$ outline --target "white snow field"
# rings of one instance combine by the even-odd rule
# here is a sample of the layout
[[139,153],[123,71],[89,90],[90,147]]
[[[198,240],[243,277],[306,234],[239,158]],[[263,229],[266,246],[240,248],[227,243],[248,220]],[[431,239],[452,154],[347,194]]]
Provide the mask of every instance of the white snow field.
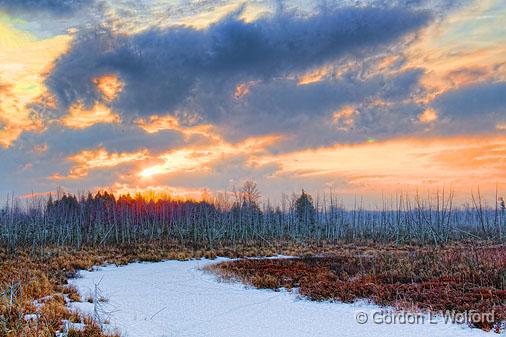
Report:
[[[297,294],[284,291],[259,290],[237,283],[219,282],[215,276],[200,269],[208,264],[220,262],[225,259],[212,260],[170,261],[155,263],[135,263],[121,267],[111,266],[102,267],[95,271],[80,271],[81,278],[71,279],[70,283],[76,286],[85,300],[92,292],[95,284],[99,282],[104,296],[108,301],[103,303],[105,311],[109,312],[110,327],[119,329],[123,337],[160,337],[164,336],[221,337],[262,337],[266,336],[281,337],[316,336],[371,337],[402,337],[495,336],[495,333],[489,333],[463,325],[446,324],[439,320],[437,324],[426,323],[422,324],[375,324],[370,321],[365,324],[358,324],[355,317],[357,312],[362,311],[368,313],[378,310],[377,306],[364,303],[349,304],[324,302],[314,302],[298,298]],[[93,304],[85,302],[71,305],[84,312],[93,313]]]

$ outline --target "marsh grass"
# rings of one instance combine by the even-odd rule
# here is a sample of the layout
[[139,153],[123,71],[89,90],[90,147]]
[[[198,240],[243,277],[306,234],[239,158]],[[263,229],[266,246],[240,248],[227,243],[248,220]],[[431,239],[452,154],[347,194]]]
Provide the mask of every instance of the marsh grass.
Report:
[[316,301],[326,300],[348,302],[365,299],[380,305],[391,306],[405,310],[440,313],[445,311],[468,312],[472,310],[481,313],[494,312],[494,322],[478,321],[471,325],[487,331],[492,330],[499,331],[504,328],[506,317],[506,247],[502,245],[491,246],[463,245],[457,245],[448,247],[419,247],[415,246],[387,247],[343,247],[319,256],[309,256],[293,259],[244,259],[212,265],[208,267],[225,279],[239,280],[259,288],[277,289],[284,288],[289,289],[298,288],[300,295]]

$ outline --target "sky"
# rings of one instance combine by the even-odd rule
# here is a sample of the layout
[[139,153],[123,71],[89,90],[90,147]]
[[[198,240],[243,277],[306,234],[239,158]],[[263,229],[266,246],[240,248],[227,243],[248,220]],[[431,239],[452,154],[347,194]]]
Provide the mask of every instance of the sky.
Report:
[[180,1],[144,0],[137,1],[89,0],[0,0],[0,195],[44,195],[58,188],[75,193],[105,189],[119,194],[152,191],[184,196],[230,191],[251,179],[256,182],[265,199],[276,200],[283,193],[299,192],[303,188],[312,193],[332,191],[347,200],[362,196],[374,200],[398,193],[430,192],[447,189],[465,196],[479,189],[482,194],[492,196],[506,188],[506,3],[502,0],[316,1],[268,1],[202,0]]

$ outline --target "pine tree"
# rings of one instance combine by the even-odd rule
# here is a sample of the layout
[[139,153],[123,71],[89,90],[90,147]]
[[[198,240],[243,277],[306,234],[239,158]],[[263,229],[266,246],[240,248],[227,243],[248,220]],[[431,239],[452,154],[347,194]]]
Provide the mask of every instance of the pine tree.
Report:
[[316,221],[316,211],[314,206],[312,197],[303,190],[302,191],[301,196],[296,200],[295,205],[296,216],[298,221],[299,225],[306,226],[313,226]]

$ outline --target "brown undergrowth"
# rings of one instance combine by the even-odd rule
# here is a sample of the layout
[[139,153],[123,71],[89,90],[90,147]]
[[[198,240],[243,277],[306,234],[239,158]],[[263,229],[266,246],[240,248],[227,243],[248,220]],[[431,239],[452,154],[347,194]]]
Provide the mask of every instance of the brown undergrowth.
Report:
[[[303,244],[282,242],[269,245],[255,243],[214,248],[190,248],[175,244],[153,242],[149,244],[126,245],[119,247],[104,247],[84,248],[78,251],[71,249],[55,248],[34,254],[32,250],[8,253],[0,248],[0,337],[24,336],[29,337],[49,337],[62,330],[64,320],[76,323],[85,323],[85,330],[69,330],[68,337],[102,337],[106,336],[91,318],[70,310],[67,305],[67,301],[87,301],[79,296],[76,289],[67,285],[68,278],[74,277],[79,269],[90,269],[94,266],[108,264],[122,265],[138,261],[184,260],[194,258],[269,256],[280,254],[303,257],[299,259],[240,260],[216,265],[213,269],[228,278],[237,278],[261,288],[300,287],[300,293],[314,300],[334,299],[352,301],[358,298],[369,298],[377,303],[402,306],[415,305],[422,309],[431,309],[441,305],[447,308],[452,305],[456,308],[496,308],[498,321],[504,319],[504,294],[506,279],[505,269],[506,259],[504,246],[480,248],[468,245],[434,249],[435,247],[383,245],[364,243],[360,245],[335,243]],[[481,326],[486,329],[493,327]]]
[[245,259],[221,263],[208,267],[226,279],[238,280],[256,287],[274,289],[285,288],[289,289],[298,288],[301,295],[315,301],[328,300],[351,302],[361,299],[367,299],[377,304],[408,310],[439,313],[447,311],[463,312],[495,313],[493,322],[483,321],[474,321],[470,325],[486,330],[502,331],[506,318],[506,246],[460,245],[448,247],[358,247],[348,246],[327,250],[322,254],[293,259]]

